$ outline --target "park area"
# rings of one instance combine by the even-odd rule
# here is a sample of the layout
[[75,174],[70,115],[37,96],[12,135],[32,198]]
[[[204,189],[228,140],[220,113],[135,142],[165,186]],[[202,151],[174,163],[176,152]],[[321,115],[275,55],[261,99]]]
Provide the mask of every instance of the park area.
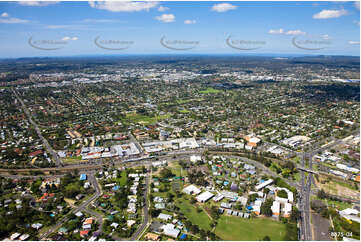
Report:
[[193,224],[199,226],[199,228],[206,230],[211,230],[211,220],[203,209],[201,210],[203,211],[198,212],[196,207],[194,205],[190,204],[189,200],[179,199],[181,200],[176,201],[176,205],[180,208],[180,210],[189,220]]
[[211,94],[220,92],[221,91],[213,88],[208,88],[204,90],[199,91],[201,92],[199,93],[206,94]]
[[165,115],[161,115],[151,116],[134,113],[130,113],[125,115],[127,116],[124,118],[123,117],[123,122],[132,123],[139,123],[147,125],[156,123],[157,122],[163,119],[169,118],[170,115],[164,114]]
[[[292,239],[287,236],[287,224],[283,224],[283,223],[264,218],[244,219],[242,218],[223,215],[219,220],[215,232],[222,240],[233,241],[237,240],[240,241],[261,241],[267,236],[272,240],[276,240],[278,241]],[[297,240],[297,233],[296,238]]]

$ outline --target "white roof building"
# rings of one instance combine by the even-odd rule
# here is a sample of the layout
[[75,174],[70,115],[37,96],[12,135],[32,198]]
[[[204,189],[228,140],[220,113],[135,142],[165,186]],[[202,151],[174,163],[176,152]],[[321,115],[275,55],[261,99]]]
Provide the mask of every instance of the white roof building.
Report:
[[83,213],[79,211],[80,212],[75,213],[75,216],[80,217],[84,216],[83,215]]
[[203,158],[199,155],[193,155],[191,156],[190,157],[190,161],[194,163],[198,161],[201,161],[202,159]]
[[256,205],[252,206],[253,210],[252,211],[258,215],[260,214],[261,206]]
[[262,183],[261,183],[255,187],[257,189],[255,190],[260,190],[265,187],[271,184],[273,181],[274,180],[270,179],[266,181],[265,181]]
[[196,197],[196,200],[199,202],[205,202],[207,201],[215,195],[207,191],[206,191]]
[[282,198],[277,196],[276,195],[275,200],[282,204],[284,204],[288,202],[288,199],[286,198]]
[[255,206],[261,206],[262,204],[262,200],[258,199],[260,200],[256,200],[255,202]]
[[341,216],[346,219],[349,220],[354,221],[358,223],[360,223],[360,217],[358,216],[359,212],[359,211],[355,209],[354,209],[349,208],[345,209],[341,211],[339,211],[340,216]]
[[287,191],[288,197],[288,199],[290,203],[293,203],[294,199],[294,197],[293,192],[289,191],[288,193]]
[[19,239],[22,241],[23,241],[29,238],[31,236],[28,234],[25,234],[21,235]]
[[274,201],[271,207],[272,212],[273,216],[278,217],[280,213],[280,202],[276,201]]
[[175,238],[177,238],[180,232],[180,230],[175,228],[175,225],[171,224],[167,224],[162,226],[163,230],[163,233],[168,236]]
[[160,213],[158,217],[159,219],[167,221],[171,219],[173,217],[171,215]]
[[43,225],[40,223],[34,223],[36,224],[32,224],[31,227],[37,229],[37,230],[41,228]]
[[14,240],[18,238],[21,234],[19,233],[15,233],[11,235],[10,238],[12,240]]
[[290,203],[285,203],[283,209],[282,208],[283,216],[285,217],[289,217],[291,213],[292,209],[292,204]]
[[242,206],[246,206],[248,198],[246,197],[242,197],[244,196],[240,197],[236,200],[242,204]]
[[258,144],[258,143],[262,140],[256,137],[253,137],[249,139],[249,142]]
[[117,223],[113,222],[110,226],[114,228],[116,228],[120,225]]
[[222,201],[221,200],[225,197],[221,194],[217,194],[215,197],[214,196],[212,200],[216,202]]
[[183,192],[187,193],[185,194],[193,195],[197,195],[202,192],[201,191],[201,190],[194,185],[191,185],[187,186],[187,187],[183,189]]

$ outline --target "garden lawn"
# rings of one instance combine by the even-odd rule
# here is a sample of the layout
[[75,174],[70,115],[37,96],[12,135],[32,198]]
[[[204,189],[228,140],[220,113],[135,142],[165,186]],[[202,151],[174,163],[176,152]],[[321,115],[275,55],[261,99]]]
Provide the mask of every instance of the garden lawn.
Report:
[[223,215],[218,221],[215,232],[222,240],[243,241],[249,241],[262,240],[265,236],[269,236],[273,240],[279,240],[277,241],[285,240],[286,232],[286,224],[269,219],[263,218],[246,219],[237,217]]
[[202,211],[198,213],[196,207],[191,204],[188,200],[181,199],[176,201],[176,205],[180,208],[180,210],[192,223],[192,224],[200,226],[198,227],[202,229],[203,229],[207,231],[211,229],[211,220],[206,213],[202,210]]

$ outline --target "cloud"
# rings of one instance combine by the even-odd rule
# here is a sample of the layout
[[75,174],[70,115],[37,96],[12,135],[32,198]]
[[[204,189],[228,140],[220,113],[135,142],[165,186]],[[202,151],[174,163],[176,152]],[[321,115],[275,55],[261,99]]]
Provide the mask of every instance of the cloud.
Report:
[[109,23],[120,22],[119,20],[113,19],[85,19],[80,22],[87,23]]
[[186,20],[185,19],[184,24],[195,24],[196,22],[196,20]]
[[360,45],[360,42],[358,41],[349,41],[348,43],[351,45]]
[[30,21],[28,20],[16,18],[10,18],[8,13],[5,12],[1,14],[0,23],[1,25],[1,23],[6,24],[20,24],[29,23]]
[[163,12],[169,10],[169,8],[168,7],[160,6],[158,9],[159,12]]
[[354,20],[353,23],[358,24],[356,25],[360,26],[360,21]]
[[160,21],[168,23],[170,22],[174,22],[175,20],[175,16],[172,14],[162,14],[161,16],[157,16],[156,19]]
[[27,6],[37,6],[41,7],[42,6],[46,6],[58,3],[60,1],[20,1],[18,2],[20,5]]
[[280,29],[272,30],[274,29],[269,30],[269,32],[267,33],[272,34],[283,34],[284,32],[284,31],[281,27]]
[[327,34],[325,34],[321,36],[324,40],[326,40],[330,39],[330,36]]
[[347,11],[343,9],[339,10],[322,10],[322,11],[318,13],[313,15],[313,19],[324,19],[337,18],[347,14]]
[[306,33],[300,30],[290,30],[285,33],[287,35],[302,35],[306,34]]
[[72,41],[78,40],[78,37],[71,37],[65,36],[67,37],[63,37],[62,40],[65,41],[74,40]]
[[233,10],[237,8],[237,6],[227,3],[219,3],[221,4],[216,4],[212,6],[212,11],[221,12],[226,12],[230,10]]
[[73,25],[48,25],[44,27],[47,29],[63,29],[71,27]]
[[160,4],[157,2],[145,2],[125,1],[88,1],[89,5],[93,8],[95,8],[109,11],[114,12],[135,12],[144,11],[144,10],[148,11],[152,8],[156,7]]
[[88,29],[87,27],[89,27],[88,25],[76,24],[70,24],[68,25],[47,25],[43,27],[46,29],[67,29],[71,30]]
[[7,24],[20,24],[29,23],[29,20],[22,19],[16,18],[7,18],[5,19],[0,19],[0,23]]

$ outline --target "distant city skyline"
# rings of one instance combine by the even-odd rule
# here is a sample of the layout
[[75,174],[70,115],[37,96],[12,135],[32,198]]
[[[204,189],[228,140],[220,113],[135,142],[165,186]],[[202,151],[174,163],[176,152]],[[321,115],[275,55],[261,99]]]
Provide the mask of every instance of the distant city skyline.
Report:
[[303,55],[350,55],[359,56],[360,50],[359,40],[360,32],[360,2],[239,2],[231,1],[213,2],[137,1],[103,2],[99,1],[79,2],[49,2],[33,1],[31,2],[0,2],[0,30],[2,38],[0,48],[1,58],[95,55],[163,54],[214,54],[263,55],[267,54],[288,55],[294,54]]

